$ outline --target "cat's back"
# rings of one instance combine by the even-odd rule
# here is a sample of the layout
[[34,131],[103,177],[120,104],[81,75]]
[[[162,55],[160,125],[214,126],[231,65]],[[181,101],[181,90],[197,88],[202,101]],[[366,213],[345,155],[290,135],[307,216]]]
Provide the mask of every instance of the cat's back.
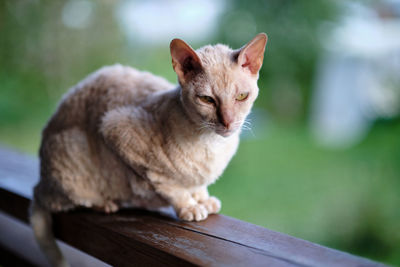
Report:
[[109,90],[117,94],[122,91],[127,90],[134,94],[139,99],[157,91],[167,90],[175,87],[175,86],[162,77],[158,76],[146,71],[141,71],[131,67],[118,64],[103,67],[91,74],[76,86],[79,90],[91,88],[95,90],[92,93],[96,94],[102,92],[100,91]]
[[56,112],[54,114],[44,132],[45,134],[53,129],[60,130],[73,127],[84,128],[88,128],[96,127],[100,119],[107,111],[121,106],[134,105],[138,105],[153,93],[174,88],[175,86],[163,78],[152,74],[148,72],[140,71],[131,67],[116,64],[111,66],[107,66],[100,69],[91,74],[68,91],[63,97]]
[[123,97],[129,95],[133,103],[140,103],[144,98],[153,93],[174,88],[176,86],[169,82],[164,78],[145,71],[141,71],[131,67],[118,64],[107,66],[100,69],[90,75],[77,86],[79,88],[83,88],[86,92],[88,97],[98,98],[98,97],[102,98],[106,94],[106,100],[112,103],[121,101]]

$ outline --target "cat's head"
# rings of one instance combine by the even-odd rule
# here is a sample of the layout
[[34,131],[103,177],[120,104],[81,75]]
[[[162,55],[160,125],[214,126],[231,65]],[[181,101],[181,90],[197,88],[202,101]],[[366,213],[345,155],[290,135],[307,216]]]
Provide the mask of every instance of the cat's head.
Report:
[[224,45],[206,46],[195,51],[183,41],[179,39],[173,39],[170,45],[172,60],[172,64],[177,76],[182,89],[181,95],[184,109],[191,120],[197,124],[199,129],[203,129],[207,131],[212,131],[222,136],[227,137],[240,129],[254,102],[258,94],[258,88],[257,83],[259,70],[262,64],[267,37],[265,33],[260,33],[246,45],[237,50],[233,50]]

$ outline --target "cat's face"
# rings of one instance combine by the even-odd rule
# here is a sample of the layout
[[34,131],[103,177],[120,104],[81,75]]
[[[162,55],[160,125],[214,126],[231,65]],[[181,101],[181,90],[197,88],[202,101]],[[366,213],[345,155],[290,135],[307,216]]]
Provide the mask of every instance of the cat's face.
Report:
[[[256,36],[251,42],[239,50],[234,51],[223,45],[209,46],[204,47],[195,52],[181,40],[171,42],[171,52],[173,59],[173,64],[182,88],[182,97],[183,105],[190,119],[195,122],[199,129],[207,131],[212,131],[222,136],[226,137],[234,133],[239,131],[249,113],[258,93],[257,81],[259,68],[261,67],[266,41],[266,34],[261,34]],[[178,42],[177,47],[173,47],[173,42]]]
[[250,111],[254,101],[258,94],[257,79],[249,76],[241,71],[239,67],[233,64],[225,69],[221,69],[221,65],[214,68],[206,69],[204,73],[197,75],[192,81],[185,85],[182,91],[182,100],[189,116],[198,123],[200,129],[211,130],[223,136],[228,136],[240,129]]

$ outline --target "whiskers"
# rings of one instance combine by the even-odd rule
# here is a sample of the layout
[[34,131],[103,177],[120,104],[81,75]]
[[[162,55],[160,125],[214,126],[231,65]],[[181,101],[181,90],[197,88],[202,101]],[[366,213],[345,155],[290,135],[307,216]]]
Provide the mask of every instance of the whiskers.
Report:
[[240,127],[241,122],[242,123],[241,128],[244,130],[250,131],[253,136],[255,136],[255,135],[252,129],[251,119],[247,118],[243,121],[243,123],[240,121],[235,122],[235,127]]
[[[245,121],[239,120],[232,123],[232,129],[237,129],[242,128],[240,129],[245,130],[251,132],[251,133],[254,137],[255,135],[252,129],[251,120],[247,118],[247,119],[243,120]],[[200,125],[198,126],[197,130],[202,132],[207,131],[215,131],[219,127],[223,127],[218,124],[214,122],[206,121],[202,121]]]
[[202,121],[200,125],[197,129],[198,131],[213,130],[215,129],[216,125],[215,123],[206,121]]

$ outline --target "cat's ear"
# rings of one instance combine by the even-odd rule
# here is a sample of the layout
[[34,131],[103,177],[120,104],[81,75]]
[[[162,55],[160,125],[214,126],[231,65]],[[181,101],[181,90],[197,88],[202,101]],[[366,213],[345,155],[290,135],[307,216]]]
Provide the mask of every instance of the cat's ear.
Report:
[[257,75],[262,65],[264,56],[265,47],[268,39],[266,33],[261,33],[256,36],[248,43],[238,51],[238,54],[236,54],[238,64],[247,71],[249,71],[253,75]]
[[187,44],[183,40],[177,39],[173,39],[170,44],[170,49],[172,60],[172,64],[174,70],[178,76],[178,78],[181,83],[185,83],[189,81],[192,77],[201,71],[202,67],[201,60],[193,49]]

